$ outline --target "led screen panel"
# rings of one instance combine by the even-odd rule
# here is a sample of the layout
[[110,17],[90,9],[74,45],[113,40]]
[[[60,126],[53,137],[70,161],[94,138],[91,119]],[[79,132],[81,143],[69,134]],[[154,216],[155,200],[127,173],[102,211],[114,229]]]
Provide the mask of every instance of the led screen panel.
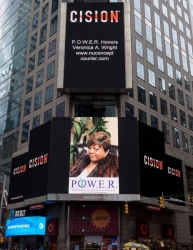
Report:
[[65,54],[64,73],[64,88],[68,89],[72,89],[83,92],[92,90],[111,89],[118,89],[125,88],[125,67],[124,44],[124,16],[123,3],[116,3],[112,4],[108,3],[86,3],[82,4],[74,3],[67,3],[66,26]]
[[10,219],[6,221],[6,227],[5,236],[12,236],[31,235],[45,235],[46,223],[46,217],[35,216],[33,217],[25,217],[15,218],[11,220]]

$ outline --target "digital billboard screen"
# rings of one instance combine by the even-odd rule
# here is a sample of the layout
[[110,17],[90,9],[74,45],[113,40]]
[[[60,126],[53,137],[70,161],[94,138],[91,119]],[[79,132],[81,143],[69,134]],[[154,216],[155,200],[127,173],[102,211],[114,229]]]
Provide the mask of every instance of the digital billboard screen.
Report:
[[46,225],[46,217],[36,216],[33,216],[29,217],[23,217],[10,219],[6,221],[6,225],[5,236],[11,236],[30,235],[45,235]]
[[8,204],[10,204],[18,202],[22,202],[24,199],[24,194],[26,177],[27,163],[27,159],[28,153],[26,153],[13,158],[12,159],[12,163],[11,170],[9,187]]
[[124,14],[123,3],[86,3],[82,4],[76,3],[67,3],[66,26],[65,54],[64,73],[64,88],[77,90],[86,92],[90,90],[105,89],[118,89],[125,88],[125,67],[124,44]]

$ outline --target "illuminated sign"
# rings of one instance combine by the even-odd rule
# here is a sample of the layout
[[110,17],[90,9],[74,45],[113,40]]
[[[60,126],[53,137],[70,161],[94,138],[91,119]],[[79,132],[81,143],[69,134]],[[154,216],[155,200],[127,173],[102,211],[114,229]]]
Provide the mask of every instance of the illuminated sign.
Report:
[[5,236],[11,236],[30,235],[45,235],[46,225],[46,217],[35,216],[33,217],[27,217],[13,218],[11,221],[10,219],[6,221],[6,227]]
[[151,157],[145,155],[144,158],[144,164],[149,166],[154,167],[158,169],[163,170],[163,161],[160,161]]

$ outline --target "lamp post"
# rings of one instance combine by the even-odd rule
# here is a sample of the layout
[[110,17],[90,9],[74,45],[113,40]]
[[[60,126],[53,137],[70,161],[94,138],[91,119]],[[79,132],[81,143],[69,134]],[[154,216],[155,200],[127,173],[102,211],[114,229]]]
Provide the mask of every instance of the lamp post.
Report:
[[0,175],[4,176],[3,186],[2,191],[1,201],[0,208],[0,226],[2,226],[2,213],[3,203],[3,199],[5,191],[6,177],[6,175],[1,172],[0,171]]

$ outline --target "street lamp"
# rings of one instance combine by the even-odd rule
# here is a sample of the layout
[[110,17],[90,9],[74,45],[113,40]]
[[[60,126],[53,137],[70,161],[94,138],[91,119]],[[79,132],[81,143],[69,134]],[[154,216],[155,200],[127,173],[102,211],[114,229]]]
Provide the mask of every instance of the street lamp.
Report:
[[0,226],[2,226],[2,213],[3,203],[3,199],[5,192],[6,177],[6,175],[1,172],[0,171],[0,175],[4,176],[3,186],[1,199],[0,210]]

